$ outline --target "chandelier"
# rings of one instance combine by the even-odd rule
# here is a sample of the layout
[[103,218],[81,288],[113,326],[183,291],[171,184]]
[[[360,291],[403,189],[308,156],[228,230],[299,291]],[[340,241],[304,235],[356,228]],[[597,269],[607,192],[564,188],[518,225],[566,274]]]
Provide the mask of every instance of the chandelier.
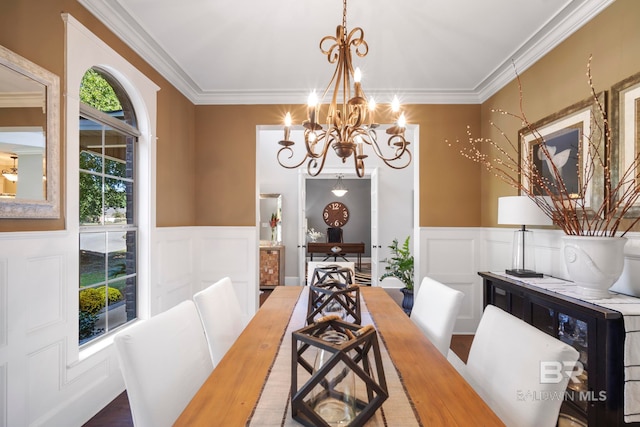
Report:
[[[343,15],[342,24],[337,27],[336,36],[326,36],[320,40],[320,50],[327,58],[329,63],[337,65],[332,78],[319,101],[315,90],[311,92],[308,101],[308,117],[303,123],[306,154],[300,162],[293,164],[286,164],[294,157],[293,147],[295,143],[290,138],[292,120],[290,112],[285,115],[284,139],[278,142],[282,147],[278,150],[277,157],[279,164],[285,168],[294,169],[306,162],[309,175],[316,176],[322,171],[330,146],[344,164],[352,155],[356,172],[359,177],[364,176],[364,159],[368,157],[364,149],[365,144],[370,146],[374,154],[390,167],[400,169],[407,167],[411,161],[411,153],[408,149],[409,142],[404,137],[406,120],[396,95],[391,104],[396,123],[385,131],[389,135],[384,152],[378,141],[375,129],[380,126],[375,121],[376,104],[373,98],[367,99],[361,84],[362,73],[358,67],[354,70],[352,62],[352,48],[358,57],[367,56],[368,48],[362,28],[356,27],[348,33],[346,23],[347,1],[343,0]],[[322,117],[322,101],[332,88],[331,101],[328,105],[324,124],[318,121]]]
[[7,170],[2,170],[2,176],[3,176],[7,179],[12,182],[16,182],[18,179],[18,170],[15,163],[16,163],[17,156],[10,156],[13,160],[13,167]]
[[340,197],[344,196],[348,191],[348,190],[343,184],[342,179],[343,175],[338,173],[337,177],[337,181],[331,191],[335,196]]

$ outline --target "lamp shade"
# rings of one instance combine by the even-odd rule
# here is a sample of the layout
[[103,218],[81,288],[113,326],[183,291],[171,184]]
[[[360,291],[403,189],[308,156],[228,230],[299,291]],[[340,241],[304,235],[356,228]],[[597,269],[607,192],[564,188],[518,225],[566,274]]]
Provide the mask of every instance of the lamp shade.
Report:
[[525,225],[553,225],[552,221],[536,204],[533,200],[526,196],[508,196],[498,198],[498,224]]

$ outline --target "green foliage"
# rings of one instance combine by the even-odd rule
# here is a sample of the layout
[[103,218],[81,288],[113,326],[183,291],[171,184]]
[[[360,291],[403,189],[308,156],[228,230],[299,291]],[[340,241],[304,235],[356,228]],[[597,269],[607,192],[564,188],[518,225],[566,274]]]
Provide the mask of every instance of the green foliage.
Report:
[[384,259],[383,262],[389,263],[385,268],[386,272],[380,277],[381,281],[388,277],[395,277],[401,281],[405,286],[406,289],[413,290],[414,282],[414,257],[411,255],[409,246],[410,236],[408,236],[401,247],[399,247],[398,239],[394,239],[391,245],[387,246],[390,248],[393,255],[390,259]]
[[[121,300],[122,299],[122,295],[121,293],[118,289],[110,287],[108,290],[108,297],[109,305],[110,305]],[[104,292],[105,287],[101,287],[102,292]]]
[[83,289],[85,290],[80,291],[79,296],[79,311],[91,314],[97,314],[105,305],[105,293],[96,288]]
[[90,223],[99,223],[102,212],[102,187],[100,177],[86,173],[80,171],[80,181],[79,185],[80,189],[80,221],[85,224]]
[[[97,314],[105,306],[106,300],[105,292],[106,286],[100,286],[102,287],[85,289],[79,292],[79,311],[91,314]],[[122,296],[121,292],[117,289],[109,287],[108,298],[109,304],[111,304],[121,300]]]
[[120,102],[112,87],[99,73],[90,68],[84,75],[81,83],[80,92],[80,101],[85,104],[104,112],[118,111],[122,109]]
[[85,311],[79,311],[79,339],[82,340],[92,337],[94,335],[95,325],[97,323],[98,317],[96,314],[92,314]]
[[[126,208],[127,198],[127,187],[123,180],[108,178],[104,180],[100,176],[85,172],[83,171],[90,171],[102,173],[102,169],[103,157],[98,153],[81,152],[80,157],[80,181],[79,185],[80,191],[80,219],[81,223],[99,223],[104,210],[111,207],[116,208]],[[105,167],[105,174],[116,176],[124,176],[125,172],[125,164],[121,162],[110,161],[106,161],[104,165]]]

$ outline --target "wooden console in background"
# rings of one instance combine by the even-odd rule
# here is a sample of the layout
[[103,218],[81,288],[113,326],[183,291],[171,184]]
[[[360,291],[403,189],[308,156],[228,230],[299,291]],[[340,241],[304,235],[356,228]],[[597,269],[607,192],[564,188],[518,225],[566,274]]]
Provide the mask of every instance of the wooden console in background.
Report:
[[260,264],[259,284],[261,288],[267,288],[282,285],[284,285],[284,278],[285,246],[260,246]]

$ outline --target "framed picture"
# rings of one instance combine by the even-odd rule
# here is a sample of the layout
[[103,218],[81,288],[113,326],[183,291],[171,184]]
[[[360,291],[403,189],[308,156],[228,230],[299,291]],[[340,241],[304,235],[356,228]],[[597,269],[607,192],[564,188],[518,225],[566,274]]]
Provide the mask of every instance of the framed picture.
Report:
[[[520,181],[523,187],[538,195],[545,195],[541,182],[531,182],[532,171],[541,178],[550,192],[557,194],[566,191],[562,199],[569,199],[583,206],[585,210],[590,211],[600,206],[604,200],[604,163],[606,159],[606,150],[603,132],[603,116],[597,112],[596,99],[590,98],[572,105],[524,128],[519,131],[520,161],[521,174]],[[606,92],[600,92],[597,98],[604,108],[606,104]],[[595,151],[601,154],[603,162],[593,161]],[[546,146],[546,154],[541,144],[543,141]]]
[[[611,89],[611,107],[612,141],[619,141],[612,149],[612,168],[613,176],[617,178],[616,184],[623,178],[619,175],[632,168],[631,175],[626,177],[624,186],[640,185],[640,171],[634,169],[634,162],[640,151],[640,72],[615,84]],[[628,212],[626,217],[640,217],[640,200]]]

